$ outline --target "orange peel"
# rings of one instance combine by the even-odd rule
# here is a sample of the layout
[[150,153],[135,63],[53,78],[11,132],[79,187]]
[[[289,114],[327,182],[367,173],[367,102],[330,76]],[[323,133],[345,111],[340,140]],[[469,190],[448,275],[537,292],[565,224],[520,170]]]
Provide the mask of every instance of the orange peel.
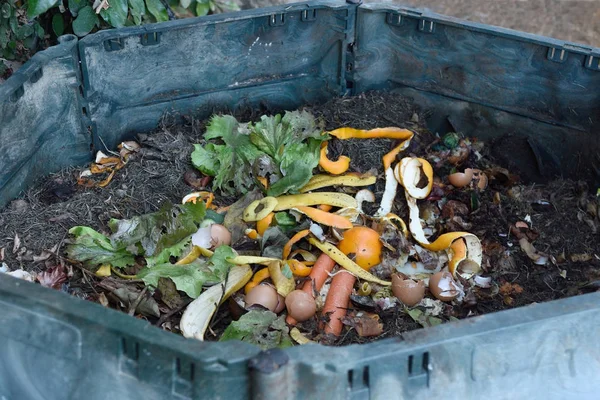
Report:
[[312,268],[307,266],[306,264],[298,260],[292,259],[290,259],[286,261],[292,272],[294,276],[304,277],[309,276],[312,270]]
[[294,235],[292,237],[284,246],[283,249],[283,259],[287,259],[291,251],[292,246],[299,241],[310,234],[309,228],[298,232]]
[[320,210],[316,208],[305,206],[298,206],[293,209],[302,213],[315,222],[328,226],[340,229],[350,229],[354,226],[351,221],[343,216]]
[[[426,159],[411,157],[405,157],[398,163],[394,169],[394,175],[396,180],[402,185],[410,196],[419,199],[423,199],[427,197],[431,191],[433,184],[433,169],[430,163]],[[427,185],[421,188],[417,186],[423,174],[427,179]]]
[[329,142],[323,142],[321,146],[319,162],[319,166],[324,170],[332,174],[337,175],[341,174],[345,172],[349,169],[350,163],[350,158],[346,156],[340,156],[337,161],[333,161],[327,158],[328,151],[327,144]]
[[270,276],[269,269],[265,267],[265,268],[261,269],[254,273],[254,274],[251,280],[245,285],[244,290],[245,294],[248,294],[252,289],[263,281],[269,278]]
[[271,212],[264,218],[258,221],[257,220],[256,228],[258,235],[263,236],[266,230],[268,229],[272,222],[275,214]]
[[406,129],[395,127],[391,127],[377,128],[369,130],[364,130],[347,127],[342,127],[329,132],[330,135],[342,140],[347,139],[361,139],[384,138],[403,140],[411,139],[415,134],[411,131]]

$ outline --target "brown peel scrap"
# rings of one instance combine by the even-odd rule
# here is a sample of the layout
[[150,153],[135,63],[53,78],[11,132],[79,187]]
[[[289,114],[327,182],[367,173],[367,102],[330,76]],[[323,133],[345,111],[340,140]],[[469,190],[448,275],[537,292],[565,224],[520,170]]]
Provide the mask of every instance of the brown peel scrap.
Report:
[[520,247],[527,255],[536,265],[546,265],[548,261],[549,257],[545,254],[537,251],[533,245],[527,240],[528,239],[524,237],[519,240]]

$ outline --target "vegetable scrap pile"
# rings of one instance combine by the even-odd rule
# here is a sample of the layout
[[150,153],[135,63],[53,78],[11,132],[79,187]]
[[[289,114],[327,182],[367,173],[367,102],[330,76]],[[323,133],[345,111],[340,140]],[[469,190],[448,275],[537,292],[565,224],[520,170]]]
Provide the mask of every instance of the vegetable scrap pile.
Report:
[[[546,186],[523,185],[515,174],[494,164],[484,144],[454,132],[436,136],[419,125],[419,114],[408,106],[394,113],[389,104],[405,104],[403,99],[386,99],[375,93],[354,98],[338,99],[318,108],[245,119],[228,115],[214,115],[205,125],[191,122],[191,133],[173,135],[168,127],[151,136],[141,135],[138,142],[124,142],[110,157],[101,152],[89,168],[67,171],[50,179],[52,190],[66,197],[39,206],[57,215],[38,224],[53,223],[61,235],[44,242],[30,232],[35,227],[16,224],[29,213],[40,215],[35,199],[49,196],[46,189],[13,202],[0,216],[13,231],[6,231],[1,245],[2,272],[33,281],[145,318],[161,328],[200,340],[243,340],[267,349],[316,342],[328,344],[358,343],[485,313],[599,289],[598,198],[584,183],[559,180]],[[152,186],[149,174],[173,185],[161,180],[153,189],[164,193],[158,204],[143,205],[127,187],[139,181]],[[103,200],[93,202],[90,192]]]

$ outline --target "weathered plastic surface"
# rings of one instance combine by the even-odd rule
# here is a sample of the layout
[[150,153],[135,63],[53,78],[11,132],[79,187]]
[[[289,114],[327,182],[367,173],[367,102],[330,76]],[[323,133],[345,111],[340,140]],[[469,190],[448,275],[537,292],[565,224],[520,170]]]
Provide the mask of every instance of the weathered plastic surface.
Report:
[[[432,112],[426,123],[437,132],[456,130],[488,140],[496,155],[533,179],[542,180],[560,172],[598,182],[600,98],[600,50],[388,5],[366,5],[322,1],[118,30],[100,32],[79,41],[67,36],[60,45],[39,54],[0,88],[0,206],[45,173],[88,160],[95,150],[113,146],[122,138],[154,128],[166,111],[205,117],[217,110],[235,110],[239,108],[288,109],[346,94],[378,89],[400,92]],[[242,343],[201,343],[170,334],[121,313],[67,295],[0,275],[0,400],[31,399],[308,398],[429,398],[462,399],[468,398],[597,399],[600,370],[600,292],[483,316],[411,333],[400,339],[343,348],[327,348],[314,345],[267,353]]]

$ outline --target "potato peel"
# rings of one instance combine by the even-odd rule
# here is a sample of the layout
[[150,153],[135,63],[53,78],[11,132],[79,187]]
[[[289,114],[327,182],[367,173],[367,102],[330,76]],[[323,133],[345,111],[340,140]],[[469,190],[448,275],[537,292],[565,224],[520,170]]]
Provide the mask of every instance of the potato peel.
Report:
[[323,243],[314,238],[309,238],[309,242],[333,259],[335,262],[358,278],[367,281],[377,283],[384,286],[391,286],[391,282],[385,281],[378,278],[365,270],[349,258],[340,250],[332,244],[327,242]]

